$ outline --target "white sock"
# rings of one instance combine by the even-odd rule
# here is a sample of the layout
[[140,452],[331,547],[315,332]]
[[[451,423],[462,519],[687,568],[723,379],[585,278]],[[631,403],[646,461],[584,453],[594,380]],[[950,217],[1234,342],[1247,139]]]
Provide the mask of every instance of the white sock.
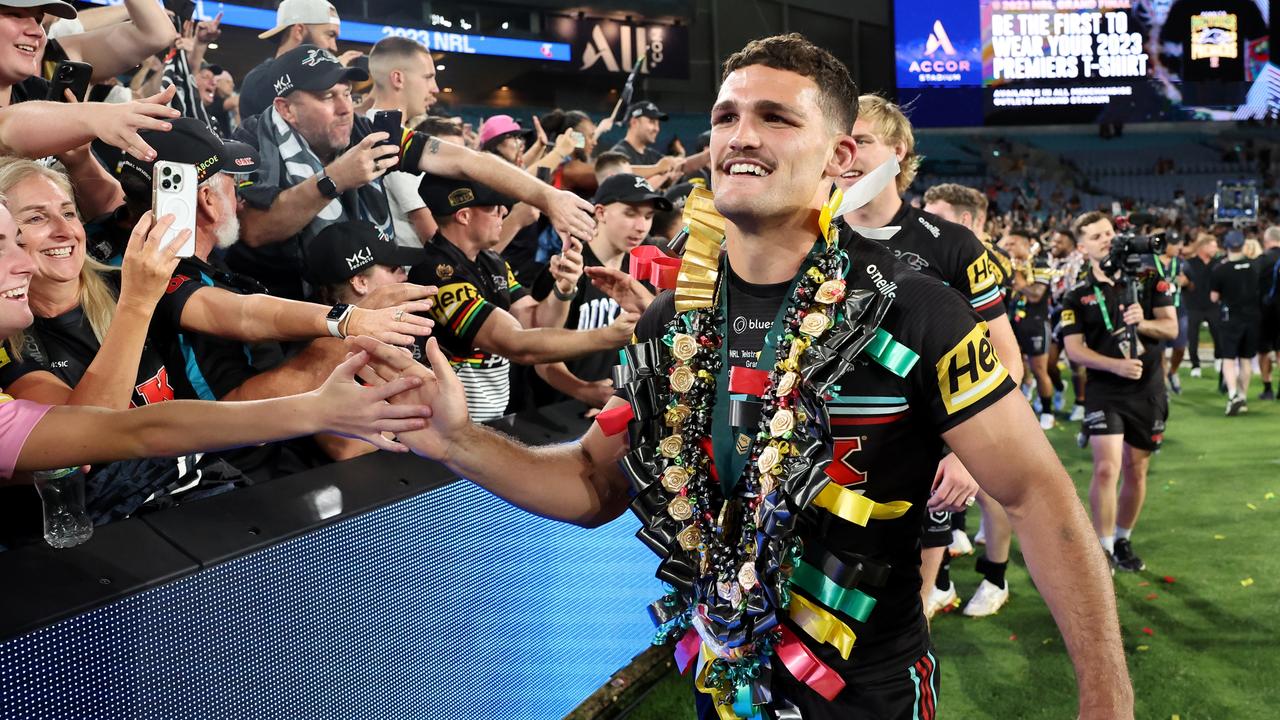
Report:
[[1100,541],[1105,550],[1106,550],[1110,553],[1114,553],[1114,545],[1115,535],[1109,535],[1107,536],[1100,536]]
[[1128,539],[1131,534],[1131,528],[1126,528],[1118,526],[1116,528],[1116,539]]

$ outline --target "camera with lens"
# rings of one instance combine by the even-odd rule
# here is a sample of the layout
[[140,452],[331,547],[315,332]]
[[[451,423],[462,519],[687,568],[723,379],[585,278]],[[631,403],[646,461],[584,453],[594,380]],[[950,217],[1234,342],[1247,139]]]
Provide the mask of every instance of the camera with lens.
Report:
[[1112,274],[1118,271],[1125,275],[1136,275],[1142,267],[1142,256],[1163,254],[1166,244],[1166,240],[1163,234],[1148,236],[1130,232],[1117,235],[1112,241],[1110,251],[1106,259],[1101,264],[1104,272]]

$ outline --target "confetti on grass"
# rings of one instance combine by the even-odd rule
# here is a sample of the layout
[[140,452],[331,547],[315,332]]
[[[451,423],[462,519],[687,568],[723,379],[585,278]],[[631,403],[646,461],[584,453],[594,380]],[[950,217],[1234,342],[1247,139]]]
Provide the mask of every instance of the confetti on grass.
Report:
[[1240,581],[1241,587],[1248,587],[1254,584],[1254,579],[1250,577],[1244,579]]

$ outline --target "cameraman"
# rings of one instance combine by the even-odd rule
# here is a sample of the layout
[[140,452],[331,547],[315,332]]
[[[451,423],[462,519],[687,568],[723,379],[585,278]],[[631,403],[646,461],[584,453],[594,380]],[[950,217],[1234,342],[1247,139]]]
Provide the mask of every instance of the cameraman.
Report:
[[[1115,568],[1140,571],[1146,566],[1134,552],[1129,538],[1141,510],[1150,455],[1162,442],[1167,416],[1167,396],[1162,375],[1162,342],[1176,338],[1178,325],[1169,282],[1150,272],[1135,277],[1124,271],[1126,256],[1111,251],[1116,235],[1110,217],[1100,212],[1089,212],[1076,219],[1073,228],[1090,265],[1089,275],[1064,297],[1061,324],[1065,347],[1071,361],[1087,368],[1088,395],[1083,425],[1092,449],[1094,465],[1090,491],[1091,513],[1094,527]],[[1117,482],[1122,466],[1126,474],[1117,509]],[[1136,285],[1138,302],[1128,304],[1129,284]],[[1128,245],[1130,238],[1117,240]]]
[[1251,377],[1253,359],[1257,355],[1260,316],[1258,271],[1253,261],[1244,255],[1245,236],[1238,228],[1226,233],[1223,242],[1228,257],[1213,268],[1210,278],[1210,297],[1220,307],[1220,321],[1217,346],[1222,360],[1222,377],[1229,395],[1226,410],[1226,416],[1234,416],[1247,411],[1247,392]]

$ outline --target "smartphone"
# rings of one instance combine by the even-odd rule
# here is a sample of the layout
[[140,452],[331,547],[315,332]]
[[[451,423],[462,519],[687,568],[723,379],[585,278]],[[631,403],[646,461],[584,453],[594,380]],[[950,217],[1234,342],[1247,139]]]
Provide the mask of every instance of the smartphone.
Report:
[[82,103],[85,99],[94,67],[88,63],[64,60],[59,62],[54,71],[47,100],[66,103],[65,90],[70,89],[77,100]]
[[195,165],[165,161],[158,161],[154,163],[152,206],[156,219],[171,213],[176,218],[161,240],[167,246],[184,228],[192,231],[177,253],[178,257],[192,257],[195,252],[196,199],[198,174]]
[[585,135],[582,133],[575,130],[568,130],[573,141],[573,146],[576,148],[585,148]]
[[388,139],[378,143],[377,146],[390,145],[399,145],[403,131],[402,114],[400,110],[380,110],[375,112],[372,121],[373,132],[384,132],[388,133]]

